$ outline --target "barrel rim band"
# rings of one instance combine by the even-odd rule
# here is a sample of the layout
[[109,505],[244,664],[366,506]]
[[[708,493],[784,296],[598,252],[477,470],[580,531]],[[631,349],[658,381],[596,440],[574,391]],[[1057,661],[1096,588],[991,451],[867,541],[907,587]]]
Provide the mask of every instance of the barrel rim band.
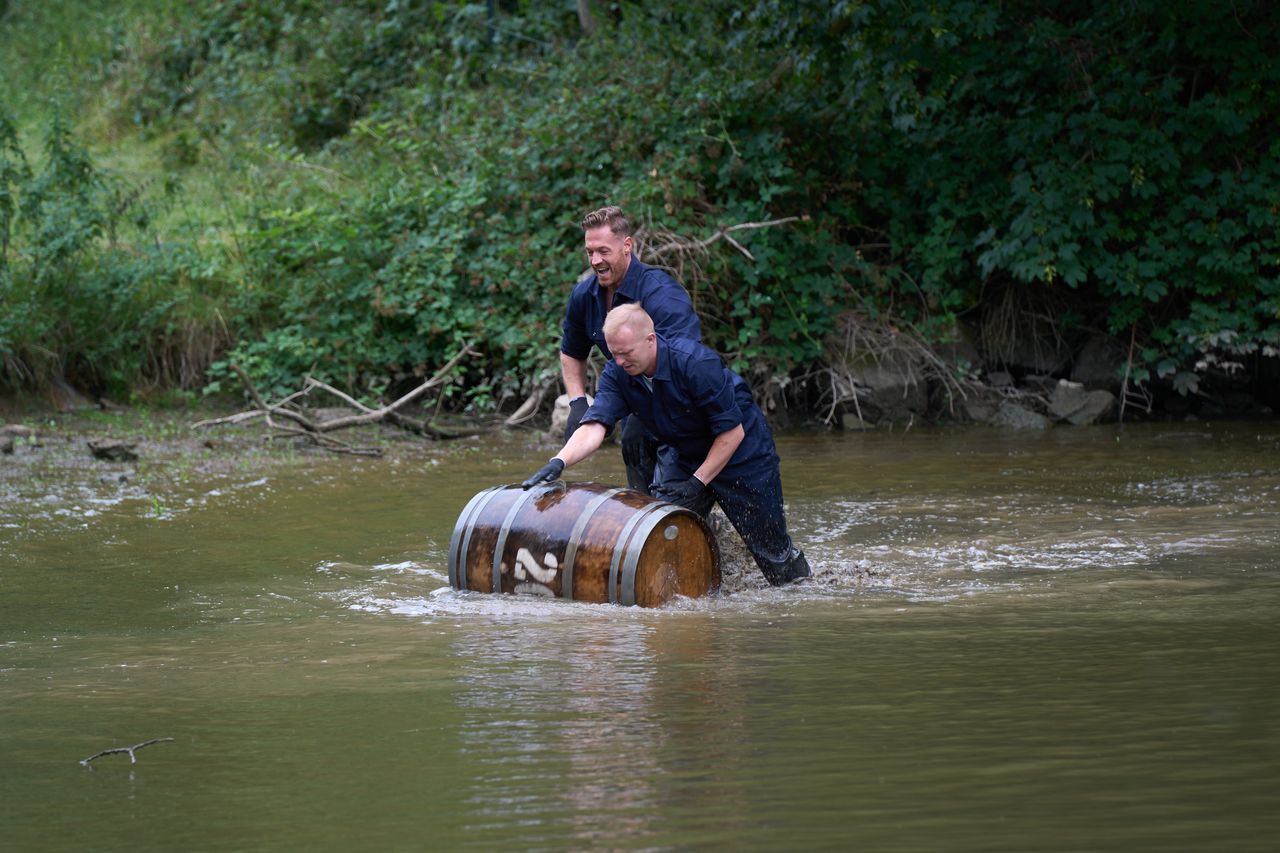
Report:
[[632,532],[640,522],[656,510],[665,506],[663,502],[655,502],[630,518],[616,541],[610,567],[608,585],[608,597],[609,603],[614,604],[618,603],[618,596],[616,590],[623,550],[628,546]]
[[[460,569],[465,563],[465,556],[469,549],[472,530],[471,522],[483,509],[492,498],[505,487],[493,486],[475,495],[464,508],[451,536],[448,564],[449,580],[452,587],[460,590],[465,589],[464,574]],[[464,539],[462,549],[458,551],[458,541]],[[465,529],[466,535],[462,535]]]
[[623,490],[621,487],[611,489],[595,496],[586,504],[572,528],[566,548],[564,566],[561,576],[562,589],[561,598],[572,599],[572,585],[575,561],[582,534],[591,518],[601,505]]
[[673,504],[663,504],[646,515],[643,523],[632,536],[643,544],[637,549],[629,549],[622,573],[621,603],[626,606],[636,605],[634,584],[638,563],[649,533],[660,523],[674,514],[689,511]]
[[499,532],[493,555],[491,593],[501,593],[501,559],[512,524],[519,511],[532,499],[536,496],[546,493],[549,489],[545,486],[529,489],[511,505],[505,517]]

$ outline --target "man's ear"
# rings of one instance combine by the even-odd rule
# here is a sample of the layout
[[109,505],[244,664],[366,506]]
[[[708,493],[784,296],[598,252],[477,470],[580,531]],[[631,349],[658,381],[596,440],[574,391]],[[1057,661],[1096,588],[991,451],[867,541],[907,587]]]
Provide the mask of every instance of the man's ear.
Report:
[[629,254],[632,252],[633,244],[633,238],[629,235],[624,238],[622,245],[625,251]]

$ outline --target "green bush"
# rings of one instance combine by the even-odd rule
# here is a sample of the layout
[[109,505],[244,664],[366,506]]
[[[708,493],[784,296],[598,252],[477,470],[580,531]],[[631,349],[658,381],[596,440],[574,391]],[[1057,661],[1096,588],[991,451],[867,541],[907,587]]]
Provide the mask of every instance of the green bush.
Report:
[[0,114],[0,281],[0,387],[19,388],[67,379],[88,391],[122,396],[154,386],[199,387],[213,355],[225,346],[228,336],[213,301],[219,300],[218,271],[189,246],[157,246],[149,226],[152,211],[141,191],[99,170],[60,117],[55,116],[47,134],[41,168],[31,169],[17,144],[12,121]]
[[[41,325],[58,298],[42,282],[80,277],[66,318],[111,311],[154,342],[169,334],[185,309],[147,288],[166,280],[226,320],[216,340],[233,341],[212,376],[224,388],[234,361],[274,392],[294,388],[306,372],[369,396],[433,369],[470,341],[481,350],[451,388],[453,406],[501,407],[556,373],[555,346],[565,294],[583,267],[577,221],[588,208],[621,202],[643,226],[644,251],[676,269],[691,291],[711,342],[757,383],[820,369],[841,314],[849,311],[942,340],[961,318],[983,325],[1015,305],[1056,334],[1099,331],[1136,344],[1135,377],[1193,390],[1200,373],[1280,347],[1280,156],[1280,97],[1271,47],[1280,29],[1280,8],[1252,3],[1224,16],[1210,2],[1042,5],[1019,3],[761,0],[751,3],[610,4],[594,35],[583,35],[571,5],[223,0],[172,12],[172,32],[103,72],[136,81],[125,113],[143,132],[166,139],[173,169],[227,169],[237,196],[219,238],[151,256],[118,237],[150,208],[114,183],[74,175],[73,149],[48,155],[63,170],[28,176],[13,144],[0,162],[0,223],[27,248],[7,251],[7,339]],[[122,345],[75,356],[125,376],[156,375]],[[781,220],[786,224],[721,233],[728,226]],[[186,234],[209,226],[195,214]]]

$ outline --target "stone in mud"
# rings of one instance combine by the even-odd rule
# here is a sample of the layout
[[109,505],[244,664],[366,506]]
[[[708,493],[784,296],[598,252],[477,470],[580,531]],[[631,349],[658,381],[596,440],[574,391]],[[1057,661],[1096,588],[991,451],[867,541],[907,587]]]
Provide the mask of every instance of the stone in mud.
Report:
[[1003,401],[991,422],[993,425],[1009,427],[1017,429],[1049,429],[1052,425],[1052,421],[1048,418],[1009,401]]
[[567,423],[569,408],[569,398],[567,394],[561,394],[556,399],[552,413],[550,431],[552,435],[562,437]]
[[1087,400],[1088,392],[1082,383],[1059,380],[1050,397],[1048,406],[1050,413],[1059,419],[1066,419],[1084,406]]
[[0,435],[12,438],[34,439],[38,435],[35,429],[18,424],[4,424],[0,426]]
[[1060,380],[1049,401],[1049,411],[1060,420],[1064,420],[1074,425],[1086,425],[1095,423],[1109,415],[1115,404],[1115,397],[1108,390],[1086,390],[1084,384]]
[[844,431],[860,431],[871,430],[875,428],[873,424],[868,423],[856,414],[851,412],[844,412],[841,417],[841,426]]
[[928,410],[928,389],[920,374],[920,366],[905,354],[860,364],[846,364],[845,369],[855,388],[864,419],[876,423],[906,423],[922,415]]
[[976,423],[989,423],[993,422],[997,410],[995,404],[989,401],[975,398],[965,400],[962,404],[963,411],[967,418]]
[[1073,414],[1068,419],[1073,425],[1088,425],[1110,418],[1116,406],[1116,397],[1109,391],[1098,389],[1089,392],[1088,399],[1084,407]]
[[966,419],[974,423],[989,424],[994,421],[998,408],[1003,399],[1000,394],[986,388],[974,388],[969,391],[959,403],[958,414],[962,414]]
[[136,444],[114,439],[89,439],[87,444],[95,458],[108,461],[136,461],[138,457],[135,451]]

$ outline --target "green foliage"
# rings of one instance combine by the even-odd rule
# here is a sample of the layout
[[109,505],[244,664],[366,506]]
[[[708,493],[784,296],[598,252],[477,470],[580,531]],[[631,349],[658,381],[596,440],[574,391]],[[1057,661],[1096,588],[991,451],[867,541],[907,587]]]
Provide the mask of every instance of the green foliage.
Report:
[[24,153],[18,141],[17,130],[10,117],[0,111],[0,275],[7,274],[9,251],[22,189],[30,179],[30,170]]
[[882,116],[897,131],[885,138],[876,188],[860,211],[863,221],[875,222],[932,307],[981,311],[984,292],[992,283],[1071,289],[1077,310],[1115,334],[1136,330],[1155,355],[1191,366],[1224,331],[1260,345],[1275,335],[1280,161],[1275,140],[1280,121],[1276,64],[1269,46],[1280,26],[1280,13],[1266,5],[1250,5],[1235,15],[1216,14],[1212,4],[1091,4],[1050,14],[1027,6],[988,7],[956,2],[921,8],[903,33],[896,6],[873,4],[863,8],[865,33],[894,34],[893,53],[908,62],[880,68],[880,88],[906,94]]
[[206,310],[210,298],[217,298],[208,269],[189,247],[164,248],[153,243],[148,228],[151,212],[138,190],[99,170],[59,116],[55,117],[47,133],[41,166],[33,171],[13,141],[12,120],[0,115],[0,235],[5,249],[0,270],[0,386],[19,387],[68,378],[90,391],[124,394],[141,385],[201,383],[211,353],[225,337]]
[[[176,375],[171,363],[217,364],[210,378],[225,388],[234,362],[275,393],[295,388],[306,372],[365,396],[433,370],[469,341],[481,350],[450,390],[453,406],[502,407],[554,372],[558,324],[569,285],[583,269],[577,220],[603,202],[622,203],[644,227],[641,244],[688,284],[711,342],[757,382],[821,365],[842,312],[908,325],[940,340],[960,317],[979,321],[1005,304],[1055,304],[1054,331],[1101,330],[1140,344],[1135,374],[1193,393],[1198,375],[1280,347],[1280,69],[1273,57],[1280,7],[1249,3],[1223,15],[1209,1],[1060,4],[788,0],[610,5],[594,35],[581,34],[572,4],[217,0],[169,6],[161,23],[122,18],[113,24],[92,78],[122,92],[117,121],[164,142],[164,168],[227,177],[227,222],[188,208],[181,194],[156,200],[103,175],[55,120],[41,167],[29,168],[12,121],[0,125],[0,259],[6,314],[0,321],[0,349],[12,363],[33,364],[37,340],[107,384]],[[736,231],[703,251],[687,247],[735,224],[793,218],[787,225]],[[160,208],[179,247],[143,251]],[[76,342],[91,315],[117,330],[90,346]],[[200,358],[157,357],[183,340],[200,340]]]

